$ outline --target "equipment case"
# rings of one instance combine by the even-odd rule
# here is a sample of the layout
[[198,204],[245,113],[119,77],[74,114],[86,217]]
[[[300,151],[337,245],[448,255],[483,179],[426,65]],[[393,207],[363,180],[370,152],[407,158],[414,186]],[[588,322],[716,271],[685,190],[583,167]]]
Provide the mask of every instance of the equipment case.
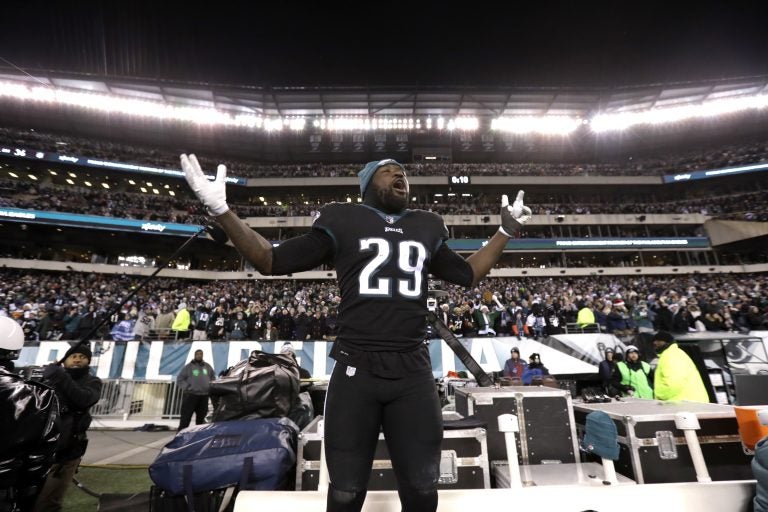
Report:
[[504,434],[498,431],[498,416],[504,414],[515,414],[518,418],[520,433],[515,435],[517,447],[519,464],[523,465],[549,463],[576,463],[578,450],[571,396],[569,391],[541,386],[513,386],[497,388],[486,387],[456,388],[455,393],[455,406],[458,413],[465,416],[474,415],[487,423],[488,437],[488,453],[491,461],[507,461],[507,455]]
[[[473,428],[445,429],[443,434],[439,489],[473,489],[490,488],[489,460],[487,452],[486,429],[481,427]],[[317,490],[320,465],[320,451],[321,441],[318,432],[318,424],[323,416],[318,416],[300,433],[298,443],[296,474],[296,490]],[[368,489],[373,490],[395,490],[397,486],[396,480],[391,464],[383,434],[380,433]],[[444,413],[443,418],[446,422],[461,418],[455,413]]]
[[[188,512],[193,509],[196,512],[233,512],[237,493],[227,496],[227,489],[221,489],[196,493],[195,492],[191,508],[186,496],[183,495],[175,496],[155,486],[151,486],[149,494],[149,512]],[[147,510],[146,507],[141,510]]]
[[598,409],[609,415],[616,425],[619,438],[620,452],[619,460],[615,462],[616,472],[636,480],[638,484],[651,483],[696,482],[696,474],[683,432],[675,428],[675,414],[682,412],[695,413],[701,428],[696,432],[711,480],[740,480],[753,478],[750,466],[751,457],[745,454],[739,437],[737,420],[732,406],[708,403],[684,402],[667,402],[627,398],[609,403],[574,403],[574,412],[580,436],[582,435],[587,414]]
[[[564,485],[599,486],[605,485],[603,466],[592,461],[585,463],[563,464],[547,464],[519,466],[523,486]],[[495,488],[510,488],[510,483],[508,462],[495,461],[490,464],[495,483]],[[622,475],[616,474],[618,485],[635,485],[634,481]]]

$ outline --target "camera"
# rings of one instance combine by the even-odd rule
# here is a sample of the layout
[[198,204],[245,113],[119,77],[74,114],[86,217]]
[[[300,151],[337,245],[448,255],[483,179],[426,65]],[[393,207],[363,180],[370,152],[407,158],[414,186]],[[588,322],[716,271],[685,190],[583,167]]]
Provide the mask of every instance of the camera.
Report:
[[441,290],[441,282],[436,280],[429,280],[428,285],[427,309],[431,312],[436,312],[437,308],[437,298],[442,297],[448,297],[448,292]]

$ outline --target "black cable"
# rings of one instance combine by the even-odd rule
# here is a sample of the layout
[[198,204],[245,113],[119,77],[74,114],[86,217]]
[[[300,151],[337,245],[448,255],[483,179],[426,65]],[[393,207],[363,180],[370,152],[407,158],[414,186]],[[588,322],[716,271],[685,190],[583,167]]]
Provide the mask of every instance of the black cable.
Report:
[[80,482],[73,474],[72,481],[76,486],[79,489],[89,495],[96,498],[100,498],[102,495],[102,493],[98,493],[90,489]]
[[[78,347],[88,342],[93,335],[116,313],[145,286],[162,270],[174,259],[203,232],[209,232],[214,240],[219,241],[220,237],[220,229],[208,224],[204,224],[201,228],[186,240],[175,252],[159,265],[153,273],[146,277],[121,301],[104,314],[99,322],[98,322],[85,334],[81,338],[72,348]],[[55,364],[62,364],[66,356],[66,355]]]
[[[151,450],[160,451],[161,448],[154,447],[129,441],[117,436],[105,432],[107,431],[100,430],[103,434],[105,436],[130,445],[137,447],[145,448]],[[92,418],[93,422],[98,423],[104,426],[106,425],[101,420],[97,418]],[[162,430],[156,432],[174,433],[174,431],[169,429],[168,431]]]

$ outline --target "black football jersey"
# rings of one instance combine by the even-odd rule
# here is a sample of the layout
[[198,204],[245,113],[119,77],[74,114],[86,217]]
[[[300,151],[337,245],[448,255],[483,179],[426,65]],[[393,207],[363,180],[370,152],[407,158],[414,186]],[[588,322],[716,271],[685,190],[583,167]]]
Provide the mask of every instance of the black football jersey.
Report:
[[429,269],[449,233],[441,216],[422,210],[406,210],[398,215],[387,214],[365,205],[332,203],[321,209],[314,219],[313,228],[326,232],[334,242],[334,260],[341,293],[339,338],[367,350],[406,350],[414,348],[423,341],[426,327],[426,304]]

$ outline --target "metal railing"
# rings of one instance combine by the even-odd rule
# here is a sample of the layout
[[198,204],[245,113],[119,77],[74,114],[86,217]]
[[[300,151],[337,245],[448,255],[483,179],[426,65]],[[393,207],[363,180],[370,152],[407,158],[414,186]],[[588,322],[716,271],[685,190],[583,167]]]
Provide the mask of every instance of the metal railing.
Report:
[[174,419],[180,416],[182,392],[177,386],[175,381],[153,381],[121,379],[104,379],[100,399],[91,409],[92,416],[96,418],[120,418],[124,419],[133,418]]
[[581,333],[581,334],[588,333],[601,333],[602,329],[598,323],[581,324],[577,323],[567,323],[565,326],[565,330],[566,334]]

